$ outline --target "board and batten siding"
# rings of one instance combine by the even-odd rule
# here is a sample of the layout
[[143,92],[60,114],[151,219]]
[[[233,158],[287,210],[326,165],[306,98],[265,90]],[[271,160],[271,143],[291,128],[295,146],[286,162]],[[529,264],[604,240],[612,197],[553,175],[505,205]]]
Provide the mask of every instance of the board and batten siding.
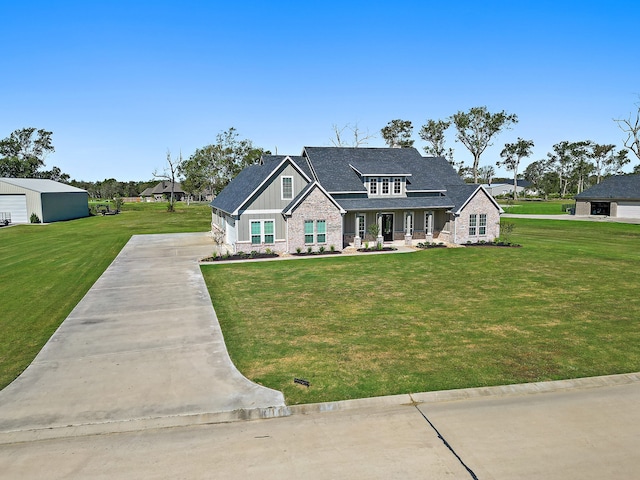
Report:
[[[277,210],[281,211],[290,204],[292,199],[296,197],[308,184],[307,180],[288,162],[285,162],[276,173],[272,175],[272,180],[269,182],[246,203],[242,208],[240,212],[242,216],[246,210],[251,214],[251,211]],[[293,177],[293,198],[282,200],[281,181],[282,177]]]

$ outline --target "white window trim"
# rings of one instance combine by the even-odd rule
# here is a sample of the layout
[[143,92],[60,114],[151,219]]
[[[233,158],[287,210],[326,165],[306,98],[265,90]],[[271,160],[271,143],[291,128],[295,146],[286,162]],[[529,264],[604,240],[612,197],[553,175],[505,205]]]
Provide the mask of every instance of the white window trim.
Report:
[[[249,225],[249,243],[253,245],[271,245],[275,244],[276,240],[276,226],[275,219],[251,219]],[[253,223],[260,223],[260,244],[254,244],[252,241],[251,224]],[[274,242],[265,243],[265,234],[264,223],[267,222],[273,222],[273,236]]]
[[[380,178],[380,195],[391,195],[392,189],[392,183],[390,178],[388,177],[384,177]],[[383,187],[385,179],[387,182],[387,193],[384,193]]]
[[[373,177],[369,178],[369,195],[377,195],[381,194],[379,192],[381,185],[379,185],[378,178],[376,177]],[[374,193],[372,190],[372,185],[376,185],[376,190]]]
[[[402,178],[400,177],[395,177],[392,179],[393,189],[393,195],[402,195],[403,193],[403,185],[404,183]],[[397,194],[395,191],[395,188],[396,180],[398,180],[400,185],[400,190]]]
[[[303,228],[304,241],[305,239],[304,244],[310,246],[319,244],[323,245],[328,243],[328,232],[327,219],[315,219],[313,220],[305,219],[303,223],[303,227],[307,222],[312,222],[313,227],[313,231],[312,236],[313,234],[312,242],[306,242],[306,236],[308,235]],[[323,233],[325,236],[325,242],[318,242],[318,230],[317,226],[319,221],[324,221],[325,227],[325,232]]]
[[[280,177],[281,181],[281,200],[291,200],[295,197],[294,192],[294,180],[293,176],[282,176]],[[291,179],[291,198],[286,198],[284,195],[284,180],[286,179]]]

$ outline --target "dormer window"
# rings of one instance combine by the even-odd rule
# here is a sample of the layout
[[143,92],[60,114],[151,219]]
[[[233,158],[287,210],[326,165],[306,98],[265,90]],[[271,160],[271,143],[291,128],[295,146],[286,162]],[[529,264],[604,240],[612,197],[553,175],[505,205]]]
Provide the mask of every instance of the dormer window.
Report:
[[382,178],[382,192],[380,192],[384,195],[388,195],[390,192],[389,178]]
[[377,178],[370,178],[369,183],[369,192],[372,196],[373,195],[377,194]]
[[393,183],[393,194],[396,195],[400,195],[402,192],[402,179],[397,177],[395,177]]
[[281,200],[293,200],[293,177],[289,176],[282,176],[281,179]]

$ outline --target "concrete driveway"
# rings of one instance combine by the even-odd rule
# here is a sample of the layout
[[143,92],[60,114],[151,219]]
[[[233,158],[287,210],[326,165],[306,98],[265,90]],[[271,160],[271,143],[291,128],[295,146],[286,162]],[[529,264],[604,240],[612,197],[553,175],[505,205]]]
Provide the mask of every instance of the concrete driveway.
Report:
[[137,428],[141,421],[160,426],[192,421],[183,417],[217,414],[247,409],[268,416],[273,408],[284,407],[283,394],[251,383],[237,371],[229,359],[216,315],[198,265],[198,259],[211,254],[214,245],[206,233],[134,236],[60,327],[22,375],[0,393],[0,434],[13,432],[13,438],[40,438],[68,435],[70,431],[114,431]]
[[250,383],[232,366],[196,259],[210,254],[211,244],[206,234],[135,236],[67,319],[30,366],[17,380],[0,393],[0,477],[4,479],[155,479],[159,478],[362,479],[567,479],[636,479],[640,470],[640,373],[554,382],[403,395],[320,404],[285,407],[281,393]]

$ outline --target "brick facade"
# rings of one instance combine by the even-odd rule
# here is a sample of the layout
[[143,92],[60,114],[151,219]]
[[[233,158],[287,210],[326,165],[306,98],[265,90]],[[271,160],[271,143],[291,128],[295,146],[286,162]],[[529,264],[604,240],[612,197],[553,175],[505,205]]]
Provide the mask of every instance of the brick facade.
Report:
[[[315,187],[297,207],[293,211],[287,222],[288,235],[289,253],[295,253],[298,248],[306,252],[308,247],[312,247],[313,251],[317,251],[323,245],[328,251],[332,244],[336,251],[341,251],[343,247],[342,238],[342,215],[339,208],[322,192],[320,188]],[[305,220],[326,220],[326,242],[309,244],[305,243]]]
[[[491,199],[483,190],[478,190],[462,210],[459,217],[455,219],[454,231],[449,233],[456,238],[452,239],[455,243],[462,244],[469,242],[476,243],[480,241],[485,241],[489,242],[499,237],[500,233],[500,213]],[[469,236],[469,222],[471,214],[478,214],[478,220],[476,227],[476,235]],[[487,214],[486,235],[479,235],[479,218],[480,214]]]

